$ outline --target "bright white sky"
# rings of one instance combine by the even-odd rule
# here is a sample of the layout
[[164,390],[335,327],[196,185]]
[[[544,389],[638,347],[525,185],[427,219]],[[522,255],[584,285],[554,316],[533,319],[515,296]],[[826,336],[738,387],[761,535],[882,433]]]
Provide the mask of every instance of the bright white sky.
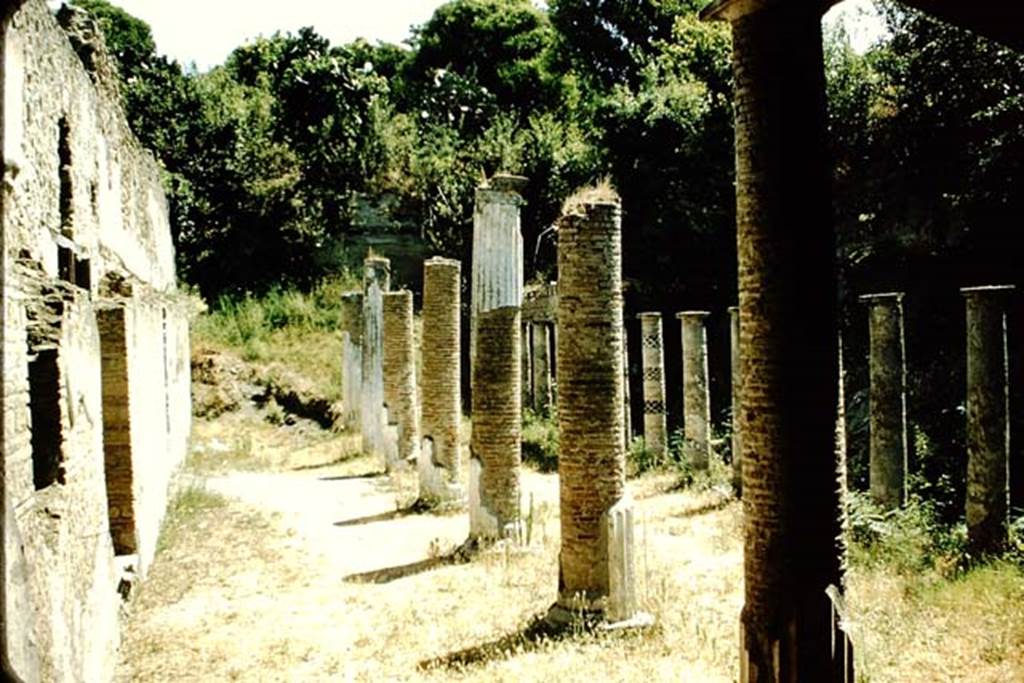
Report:
[[[310,26],[337,45],[362,37],[372,42],[381,41],[399,43],[409,37],[411,26],[424,24],[443,0],[111,0],[116,5],[151,25],[158,50],[186,65],[194,62],[201,72],[221,63],[234,48],[259,35],[270,35],[276,31],[295,31],[304,26]],[[848,0],[833,9],[825,19],[830,22],[841,16],[845,17],[855,48],[862,50],[881,35],[881,25],[871,8],[871,0]],[[52,4],[59,4],[59,0],[51,0]]]
[[277,31],[295,31],[304,26],[312,26],[334,44],[344,44],[362,36],[372,42],[381,41],[399,43],[410,36],[410,26],[424,24],[443,0],[110,0],[116,5],[151,25],[159,53],[168,55],[186,65],[194,61],[201,71],[222,63],[232,50],[258,35],[268,36]]

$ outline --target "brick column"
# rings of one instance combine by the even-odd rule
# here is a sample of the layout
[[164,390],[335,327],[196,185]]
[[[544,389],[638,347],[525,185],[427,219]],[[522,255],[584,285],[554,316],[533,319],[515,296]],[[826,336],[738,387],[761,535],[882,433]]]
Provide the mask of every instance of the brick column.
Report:
[[869,306],[870,357],[869,361],[870,383],[870,493],[873,500],[885,509],[896,509],[906,502],[907,455],[906,396],[906,375],[902,293],[886,293],[861,296],[859,300]]
[[732,463],[732,486],[738,497],[742,497],[742,434],[739,428],[740,397],[742,386],[742,374],[740,364],[740,344],[739,307],[733,306],[728,309],[730,316],[731,399],[731,411],[732,437],[731,441]]
[[475,368],[474,360],[476,351],[477,319],[481,312],[501,307],[522,307],[524,269],[523,244],[520,226],[520,211],[523,201],[519,194],[527,180],[519,176],[497,175],[476,190],[473,229],[470,327],[471,393]]
[[661,314],[656,312],[645,312],[638,315],[641,322],[644,423],[644,436],[646,448],[659,463],[664,462],[667,452],[667,424],[666,413],[662,321]]
[[999,552],[1008,542],[1008,481],[1009,447],[1006,324],[1006,305],[1012,286],[967,287],[961,290],[966,300],[967,360],[967,486],[966,515],[969,548],[976,555]]
[[550,325],[546,322],[533,322],[531,334],[533,387],[533,409],[539,415],[547,415],[550,411],[552,399],[551,388],[550,335]]
[[745,603],[741,617],[740,682],[812,681],[825,683],[853,680],[852,652],[837,615],[843,584],[842,514],[835,443],[838,361],[835,242],[832,226],[821,27],[822,3],[716,0],[704,15],[732,22],[733,46],[741,370],[743,385],[738,427],[742,432],[745,557]]
[[364,262],[362,373],[361,417],[364,454],[384,456],[384,434],[383,413],[384,398],[383,381],[383,295],[390,287],[390,260],[377,256],[368,256]]
[[502,307],[481,312],[478,317],[475,385],[472,395],[472,429],[469,492],[470,538],[482,541],[518,536],[520,520],[519,507],[521,450],[520,337],[520,315],[518,307]]
[[463,496],[458,482],[461,464],[460,424],[462,415],[460,390],[461,362],[460,350],[461,266],[459,261],[441,258],[432,258],[424,263],[422,358],[422,443],[419,465],[420,495],[440,500],[458,500]]
[[562,445],[559,462],[561,537],[559,595],[554,620],[573,614],[589,613],[610,621],[622,621],[636,617],[632,531],[632,504],[625,496],[625,463],[622,350],[621,233],[621,209],[618,202],[587,203],[559,220],[558,270],[560,291],[558,313],[562,341],[557,350],[559,396],[558,417]]
[[342,398],[344,410],[344,424],[347,429],[358,429],[361,424],[360,414],[362,385],[362,347],[363,325],[363,295],[359,292],[349,292],[342,295]]
[[688,311],[679,313],[677,317],[681,322],[681,332],[683,356],[684,426],[683,456],[689,462],[698,470],[707,470],[709,466],[710,450],[710,408],[707,361],[707,343],[705,322],[709,313],[705,311]]
[[393,458],[388,469],[413,463],[418,460],[420,442],[416,375],[414,354],[413,297],[411,291],[403,290],[383,294],[383,329],[384,343],[383,372],[389,424],[395,428],[395,446],[386,452]]

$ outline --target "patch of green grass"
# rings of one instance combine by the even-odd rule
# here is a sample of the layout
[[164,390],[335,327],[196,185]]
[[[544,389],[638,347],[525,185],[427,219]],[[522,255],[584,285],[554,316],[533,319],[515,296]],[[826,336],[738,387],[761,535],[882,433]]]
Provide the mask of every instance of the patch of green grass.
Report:
[[221,495],[207,490],[204,484],[198,481],[193,481],[180,489],[169,504],[166,516],[158,538],[156,551],[158,555],[175,544],[176,539],[181,532],[191,526],[199,515],[208,511],[222,508],[227,505],[227,500]]
[[222,297],[209,311],[198,318],[193,327],[194,345],[233,351],[247,361],[265,364],[278,364],[314,382],[318,393],[329,400],[340,399],[341,375],[341,297],[344,292],[359,289],[359,283],[353,275],[347,274],[325,280],[308,292],[295,289],[274,288],[262,296]]

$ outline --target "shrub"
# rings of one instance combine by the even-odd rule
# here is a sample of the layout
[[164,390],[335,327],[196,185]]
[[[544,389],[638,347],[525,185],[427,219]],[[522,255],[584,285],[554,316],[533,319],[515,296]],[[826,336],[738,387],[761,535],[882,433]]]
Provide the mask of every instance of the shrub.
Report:
[[522,433],[522,456],[524,463],[531,463],[542,472],[554,472],[558,470],[559,450],[559,434],[555,410],[552,406],[551,417],[543,417],[528,408],[524,410]]

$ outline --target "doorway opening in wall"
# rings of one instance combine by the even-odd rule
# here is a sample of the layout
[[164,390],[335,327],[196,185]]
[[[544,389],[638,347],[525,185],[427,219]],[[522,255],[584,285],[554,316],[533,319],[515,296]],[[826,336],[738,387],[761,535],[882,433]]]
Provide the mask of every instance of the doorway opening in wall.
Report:
[[68,238],[73,238],[73,225],[72,211],[73,207],[72,170],[72,157],[70,139],[70,127],[66,118],[62,117],[59,121],[58,155],[59,159],[59,204],[62,235]]
[[135,523],[129,394],[128,366],[124,308],[99,311],[97,316],[100,330],[102,392],[104,467],[107,492],[109,525],[116,556],[131,555],[137,552],[137,543]]
[[38,349],[28,362],[29,388],[29,401],[31,421],[31,444],[34,486],[36,490],[41,490],[55,483],[65,484],[65,473],[62,451],[63,438],[61,424],[59,369],[57,348]]

